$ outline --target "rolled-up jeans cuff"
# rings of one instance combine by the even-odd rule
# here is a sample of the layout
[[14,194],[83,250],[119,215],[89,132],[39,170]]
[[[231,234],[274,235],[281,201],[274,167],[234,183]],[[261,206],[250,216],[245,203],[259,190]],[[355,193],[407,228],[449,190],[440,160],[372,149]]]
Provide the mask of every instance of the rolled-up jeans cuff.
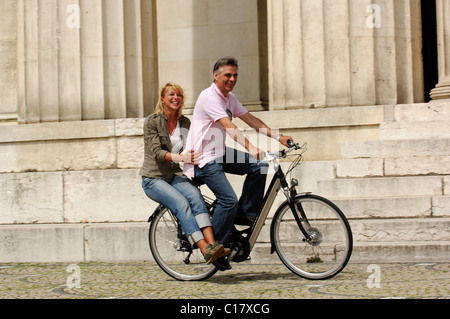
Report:
[[206,213],[204,213],[195,216],[195,219],[200,229],[207,227],[212,227],[212,224],[210,219],[210,215]]
[[201,231],[195,231],[195,232],[191,234],[188,238],[190,242],[192,245],[203,239],[204,239],[204,237]]

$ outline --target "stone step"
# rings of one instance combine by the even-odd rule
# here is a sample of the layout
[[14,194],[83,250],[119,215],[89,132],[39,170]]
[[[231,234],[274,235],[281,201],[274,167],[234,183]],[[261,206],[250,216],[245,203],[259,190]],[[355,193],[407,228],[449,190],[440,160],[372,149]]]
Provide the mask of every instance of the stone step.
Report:
[[428,196],[411,196],[407,197],[395,197],[373,198],[347,199],[331,199],[342,211],[349,219],[390,218],[424,218],[433,216],[436,217],[450,217],[450,209],[446,211],[442,207],[450,208],[450,200],[450,196],[438,196],[434,197]]
[[[352,198],[342,199],[328,198],[340,208],[347,218],[352,219],[381,219],[404,218],[450,217],[450,196],[407,196],[403,197],[392,197],[370,198]],[[275,209],[281,202],[275,204]],[[271,213],[270,217],[274,216]],[[273,213],[276,212],[274,208]]]
[[382,219],[376,220],[372,219],[360,220],[350,220],[353,236],[355,242],[403,242],[430,241],[444,241],[450,239],[450,218],[415,218],[413,219]]
[[0,185],[0,224],[13,224],[88,223],[145,221],[158,205],[146,196],[141,186],[141,179],[138,169],[112,169],[110,170],[96,170],[57,172],[37,172],[1,174]]
[[416,139],[431,139],[450,138],[450,129],[449,131],[450,121],[419,121],[417,122],[385,122],[380,124],[380,140],[393,140]]
[[146,221],[141,223],[112,223],[90,224],[54,224],[32,225],[0,225],[0,262],[72,262],[95,261],[121,261],[148,260],[152,258],[148,242],[148,231],[149,225]]
[[[389,243],[383,242],[362,242],[354,242],[352,254],[349,263],[380,263],[380,261],[387,262],[406,262],[410,263],[419,262],[450,262],[450,241],[438,241],[396,242]],[[276,253],[270,254],[271,247],[269,243],[257,243],[251,254],[251,258],[250,262],[255,263],[282,263]]]
[[[349,223],[352,231],[354,242],[384,242],[388,243],[393,242],[412,241],[410,242],[421,241],[442,241],[449,240],[450,236],[450,216],[443,218],[417,218],[367,219],[349,219]],[[267,221],[257,241],[261,242],[270,243],[270,227],[271,221]],[[292,237],[298,236],[298,229],[292,229]],[[283,234],[286,236],[290,236],[290,234]]]
[[384,159],[384,176],[398,176],[431,175],[446,175],[450,174],[450,154],[445,156],[428,156],[424,157],[420,156],[416,157],[387,158]]
[[450,155],[441,156],[437,155],[435,156],[421,156],[401,157],[369,158],[361,158],[340,160],[336,161],[336,175],[338,178],[361,177],[390,176],[409,176],[432,175],[446,175],[450,174]]
[[446,194],[448,183],[448,176],[421,176],[419,177],[388,177],[341,179],[318,181],[318,190],[320,195],[331,198],[367,198],[390,197],[415,196],[437,196]]
[[444,156],[450,155],[450,139],[446,138],[440,139],[421,139],[399,140],[360,141],[346,142],[342,143],[342,153],[343,159],[374,158],[388,158],[411,157]]
[[[148,222],[138,223],[71,224],[49,225],[18,225],[0,226],[0,262],[50,262],[129,261],[152,260],[148,242]],[[354,220],[350,221],[354,238],[354,252],[352,256],[352,261],[367,261],[370,257],[385,261],[409,261],[429,258],[434,261],[450,261],[449,246],[449,240],[450,218],[429,218],[430,219]],[[261,233],[252,255],[252,261],[261,263],[277,255],[270,255],[269,230],[270,220]]]
[[444,100],[434,100],[429,103],[418,103],[412,104],[394,105],[394,116],[395,120],[400,122],[437,121],[450,121],[450,110],[448,106],[448,101]]
[[412,241],[387,243],[383,242],[358,242],[354,244],[353,250],[350,262],[369,262],[376,263],[381,261],[386,262],[440,262],[446,262],[450,261],[450,241],[424,241],[410,242]]

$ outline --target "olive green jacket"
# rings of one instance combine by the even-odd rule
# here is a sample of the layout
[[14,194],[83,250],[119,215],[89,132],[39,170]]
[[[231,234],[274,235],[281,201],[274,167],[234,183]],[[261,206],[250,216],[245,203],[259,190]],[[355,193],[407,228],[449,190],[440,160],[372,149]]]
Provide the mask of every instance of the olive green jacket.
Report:
[[[165,161],[165,157],[166,153],[171,152],[172,146],[169,133],[167,126],[167,119],[164,114],[152,114],[145,119],[144,126],[144,160],[143,165],[140,171],[141,176],[153,178],[158,178],[170,182],[175,175],[182,175],[182,170],[179,164]],[[185,146],[185,143],[190,125],[190,120],[183,115],[179,120],[181,135]]]

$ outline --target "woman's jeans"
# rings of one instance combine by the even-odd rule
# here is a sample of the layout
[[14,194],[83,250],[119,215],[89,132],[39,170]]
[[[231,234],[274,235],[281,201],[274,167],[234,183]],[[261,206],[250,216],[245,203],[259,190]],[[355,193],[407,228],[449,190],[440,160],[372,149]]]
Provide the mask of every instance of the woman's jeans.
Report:
[[[215,239],[225,246],[229,246],[229,238],[236,214],[252,218],[255,218],[261,208],[263,200],[268,164],[260,164],[247,153],[241,152],[227,147],[225,156],[218,161],[214,161],[210,162],[203,167],[195,166],[195,177],[200,178],[210,189],[215,195],[218,203],[215,209],[212,221]],[[238,200],[234,190],[227,179],[225,173],[229,173],[239,175],[247,175],[244,184],[241,197]]]
[[142,177],[142,186],[147,196],[151,199],[167,207],[175,214],[179,221],[183,230],[188,237],[192,244],[204,239],[201,229],[205,227],[212,226],[210,219],[209,213],[205,204],[202,196],[197,186],[189,179],[185,176],[175,176],[171,182],[169,183],[161,179]]

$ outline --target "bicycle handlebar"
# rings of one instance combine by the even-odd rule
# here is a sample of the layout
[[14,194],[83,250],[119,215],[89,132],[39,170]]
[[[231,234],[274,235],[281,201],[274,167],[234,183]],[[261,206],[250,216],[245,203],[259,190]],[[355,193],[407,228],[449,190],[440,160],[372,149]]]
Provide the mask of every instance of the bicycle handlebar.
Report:
[[295,144],[293,140],[288,140],[288,147],[293,147],[297,145],[298,147],[298,144]]
[[295,143],[291,140],[288,141],[289,148],[287,149],[276,152],[266,152],[265,154],[265,158],[260,161],[260,163],[267,163],[275,160],[279,158],[285,158],[290,152],[303,148],[303,146],[301,146],[297,143]]

